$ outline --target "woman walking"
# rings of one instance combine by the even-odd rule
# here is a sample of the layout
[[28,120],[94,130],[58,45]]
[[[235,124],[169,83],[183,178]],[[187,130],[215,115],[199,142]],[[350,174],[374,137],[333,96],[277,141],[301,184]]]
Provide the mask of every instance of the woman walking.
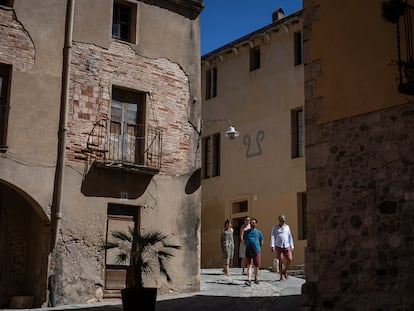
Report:
[[241,226],[239,234],[240,238],[239,251],[239,257],[241,260],[242,274],[247,274],[247,272],[245,272],[245,268],[247,271],[246,251],[246,245],[244,239],[244,232],[250,229],[250,224],[251,220],[250,217],[245,217],[244,222],[245,223]]
[[230,220],[227,219],[224,224],[224,229],[221,237],[222,251],[224,263],[224,268],[223,270],[225,275],[229,276],[230,274],[229,269],[231,261],[232,262],[234,254],[234,242],[233,231],[232,226]]

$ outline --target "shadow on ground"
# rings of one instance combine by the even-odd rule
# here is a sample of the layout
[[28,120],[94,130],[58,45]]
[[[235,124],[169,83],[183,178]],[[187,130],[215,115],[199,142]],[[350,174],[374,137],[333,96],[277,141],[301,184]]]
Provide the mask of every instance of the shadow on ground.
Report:
[[246,310],[276,310],[277,307],[284,311],[296,311],[301,309],[301,301],[300,295],[295,296],[265,297],[237,297],[215,296],[195,296],[186,298],[166,300],[157,302],[156,311],[169,311],[212,310],[239,310],[237,311]]
[[[238,297],[216,296],[206,296],[200,295],[190,297],[158,301],[156,307],[156,311],[182,311],[205,310],[210,311],[227,310],[225,311],[234,310],[240,311],[247,310],[277,310],[278,306],[282,311],[297,311],[301,309],[301,300],[300,295],[273,297]],[[89,310],[94,311],[122,311],[122,305],[111,305],[107,306],[81,309],[84,311]]]

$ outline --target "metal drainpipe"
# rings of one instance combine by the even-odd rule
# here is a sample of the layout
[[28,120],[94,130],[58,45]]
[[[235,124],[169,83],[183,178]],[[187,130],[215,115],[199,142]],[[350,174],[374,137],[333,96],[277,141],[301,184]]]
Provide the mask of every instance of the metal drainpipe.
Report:
[[62,82],[61,93],[60,116],[59,122],[58,141],[57,162],[56,167],[54,187],[52,206],[51,223],[51,237],[50,252],[54,249],[57,243],[57,239],[59,231],[61,216],[61,210],[64,179],[64,174],[66,151],[67,112],[68,110],[70,73],[71,54],[72,44],[73,26],[74,14],[75,0],[67,0],[67,4],[65,28],[65,40],[63,54]]

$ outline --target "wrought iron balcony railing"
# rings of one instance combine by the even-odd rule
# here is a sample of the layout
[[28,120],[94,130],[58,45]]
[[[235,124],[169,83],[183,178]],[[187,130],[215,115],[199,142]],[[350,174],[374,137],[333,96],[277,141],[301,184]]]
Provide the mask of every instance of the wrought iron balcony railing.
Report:
[[100,120],[95,123],[93,128],[88,137],[87,146],[87,150],[93,159],[94,163],[106,166],[136,170],[145,170],[155,172],[159,171],[161,167],[162,145],[162,128],[144,125],[118,123],[107,120]]
[[382,2],[382,15],[385,20],[396,25],[397,53],[398,58],[395,62],[398,66],[398,79],[399,83],[398,88],[399,92],[410,95],[414,95],[414,60],[413,25],[412,16],[414,12],[414,7],[409,4],[406,0],[388,0]]

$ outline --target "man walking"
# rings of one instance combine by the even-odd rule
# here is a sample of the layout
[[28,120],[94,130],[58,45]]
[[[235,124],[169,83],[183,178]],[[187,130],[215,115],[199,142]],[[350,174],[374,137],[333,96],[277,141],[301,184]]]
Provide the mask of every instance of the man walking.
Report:
[[246,259],[248,267],[248,280],[244,283],[248,286],[251,286],[252,266],[254,267],[254,280],[255,284],[259,284],[258,275],[258,271],[261,264],[261,247],[263,244],[263,236],[261,231],[256,228],[258,220],[252,217],[250,224],[251,228],[244,233],[243,238],[246,244]]
[[[271,251],[276,253],[276,257],[279,261],[279,266],[280,280],[282,280],[283,276],[287,279],[287,271],[292,261],[292,252],[294,248],[293,238],[291,233],[290,228],[286,223],[286,216],[282,214],[279,217],[279,224],[275,224],[272,229],[271,234]],[[284,270],[283,267],[283,261],[285,261],[284,264]]]

